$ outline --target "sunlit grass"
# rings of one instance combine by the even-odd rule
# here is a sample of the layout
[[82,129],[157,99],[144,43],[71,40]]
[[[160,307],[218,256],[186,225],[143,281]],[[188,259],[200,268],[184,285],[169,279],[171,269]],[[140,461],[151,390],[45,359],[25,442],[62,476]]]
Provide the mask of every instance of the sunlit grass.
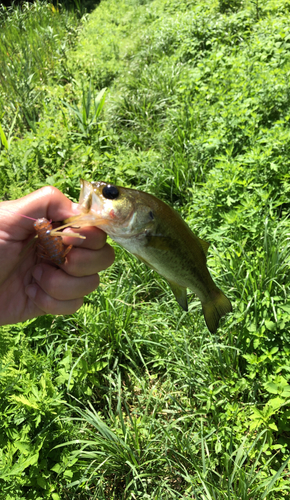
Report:
[[66,50],[73,46],[78,31],[79,21],[73,12],[66,12],[62,7],[48,2],[42,2],[37,0],[33,3],[25,2],[18,6],[0,8],[0,24],[1,28],[0,43],[0,62],[2,69],[0,76],[1,89],[0,96],[0,109],[6,127],[8,128],[16,112],[19,113],[18,125],[20,129],[26,128],[35,130],[36,124],[40,118],[46,94],[44,87],[53,77],[57,80],[68,77],[65,73],[66,59]]

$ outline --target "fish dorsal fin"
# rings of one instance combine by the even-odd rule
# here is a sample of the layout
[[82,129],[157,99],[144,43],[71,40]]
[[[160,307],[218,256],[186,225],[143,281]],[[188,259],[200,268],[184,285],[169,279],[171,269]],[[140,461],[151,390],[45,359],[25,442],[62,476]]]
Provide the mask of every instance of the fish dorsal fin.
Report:
[[182,308],[186,311],[188,311],[187,295],[187,291],[186,288],[180,286],[174,283],[170,282],[168,282],[177,301]]
[[204,252],[205,256],[207,256],[208,249],[210,245],[209,243],[205,241],[198,237],[197,237],[200,244]]

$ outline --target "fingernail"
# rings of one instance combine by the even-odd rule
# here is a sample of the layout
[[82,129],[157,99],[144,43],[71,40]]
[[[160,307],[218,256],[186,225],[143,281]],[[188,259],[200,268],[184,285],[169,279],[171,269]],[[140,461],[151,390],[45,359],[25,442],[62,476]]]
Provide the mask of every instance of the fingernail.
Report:
[[37,287],[34,285],[29,285],[25,288],[25,292],[28,296],[30,298],[33,300],[35,298],[37,291]]
[[33,271],[32,274],[32,275],[35,279],[35,280],[39,282],[41,279],[43,272],[42,266],[36,266]]

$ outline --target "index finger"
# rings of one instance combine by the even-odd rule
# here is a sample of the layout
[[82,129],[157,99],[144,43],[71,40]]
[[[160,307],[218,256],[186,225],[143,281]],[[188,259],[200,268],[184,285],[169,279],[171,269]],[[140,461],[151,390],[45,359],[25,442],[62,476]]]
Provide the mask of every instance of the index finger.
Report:
[[16,234],[18,241],[27,238],[33,231],[33,222],[29,219],[36,219],[44,217],[50,220],[57,221],[61,221],[68,217],[75,215],[78,210],[78,205],[75,204],[56,188],[50,186],[46,186],[24,197],[17,200],[2,202],[0,209],[6,215],[1,218],[1,229],[10,234]]

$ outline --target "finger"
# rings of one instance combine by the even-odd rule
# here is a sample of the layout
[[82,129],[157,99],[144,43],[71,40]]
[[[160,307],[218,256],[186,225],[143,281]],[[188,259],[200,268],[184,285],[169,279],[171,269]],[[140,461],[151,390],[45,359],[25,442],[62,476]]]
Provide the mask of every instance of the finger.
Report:
[[[63,231],[63,241],[65,245],[73,244],[74,247],[80,247],[95,250],[101,249],[105,245],[107,236],[102,230],[96,227],[85,227],[81,229],[73,228],[68,228]],[[67,237],[65,236],[66,232],[73,233],[71,232],[77,233],[85,237],[87,239],[83,240],[78,238]]]
[[23,218],[23,215],[36,219],[42,217],[46,217],[47,219],[58,220],[62,220],[70,215],[75,213],[76,209],[75,205],[60,191],[58,189],[51,186],[46,186],[25,196],[17,200],[4,202],[0,206],[7,211],[7,217],[13,218],[15,222],[21,222],[25,228],[25,223],[30,230],[32,222],[29,219]]
[[33,233],[35,234],[33,223],[34,220],[44,217],[50,220],[57,221],[62,220],[72,215],[77,211],[78,205],[74,204],[62,193],[57,189],[50,186],[46,186],[20,199],[1,203],[1,211],[6,214],[2,222],[2,226],[4,220],[4,228],[8,233],[16,236],[18,240],[23,240]]
[[101,249],[97,250],[92,250],[84,248],[73,248],[67,256],[67,261],[61,267],[69,274],[76,277],[92,275],[97,273],[109,267],[114,261],[115,256],[114,249],[110,245],[106,243]]
[[47,264],[39,264],[32,270],[32,275],[39,286],[46,294],[57,300],[71,300],[85,296],[95,290],[99,284],[99,277],[97,273],[89,276],[79,277],[71,276],[61,269],[52,266]]
[[25,288],[25,292],[30,299],[34,305],[38,309],[45,314],[62,315],[69,315],[74,313],[81,307],[83,303],[83,299],[79,298],[71,300],[58,300],[52,297],[47,294],[36,284],[29,285]]

